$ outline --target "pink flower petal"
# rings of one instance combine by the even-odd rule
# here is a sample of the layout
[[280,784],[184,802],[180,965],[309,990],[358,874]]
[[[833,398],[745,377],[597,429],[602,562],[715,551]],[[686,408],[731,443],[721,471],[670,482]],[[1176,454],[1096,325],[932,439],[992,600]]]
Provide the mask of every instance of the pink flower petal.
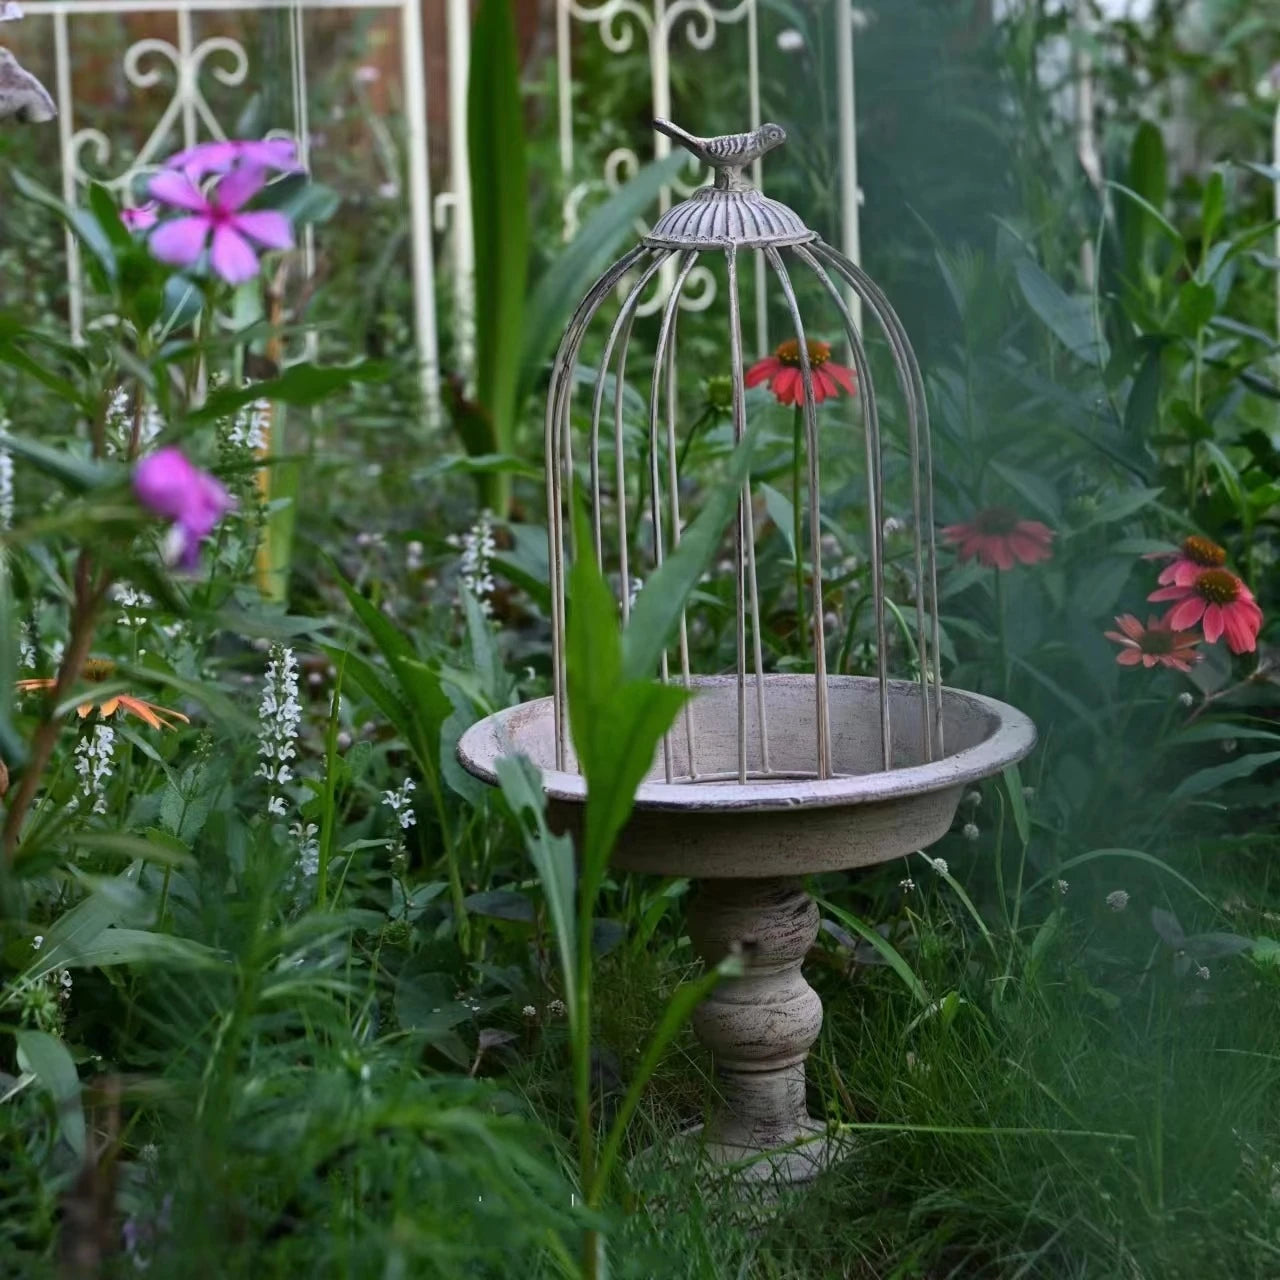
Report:
[[192,216],[177,219],[160,225],[151,233],[148,243],[152,255],[159,261],[174,265],[189,266],[195,263],[203,253],[210,229],[210,222],[206,217]]
[[1162,588],[1150,594],[1147,599],[1152,602],[1186,599],[1189,593],[1188,588],[1174,585]]
[[1142,659],[1142,652],[1136,647],[1125,649],[1118,653],[1116,659],[1117,663],[1121,665],[1130,666],[1138,665]]
[[1206,642],[1213,644],[1221,637],[1224,629],[1224,610],[1222,606],[1216,603],[1209,603],[1203,612],[1203,629]]
[[847,394],[851,395],[855,394],[855,378],[852,370],[844,366],[829,361],[824,368],[831,378],[841,386]]
[[217,227],[214,231],[210,264],[214,272],[229,284],[236,285],[253,278],[259,270],[258,258],[250,244],[232,227],[226,224]]
[[783,367],[776,357],[770,356],[762,359],[748,369],[745,376],[744,385],[748,388],[752,388],[766,381],[772,377]]
[[167,170],[155,175],[151,180],[149,186],[150,194],[156,199],[171,206],[199,213],[207,213],[210,208],[209,201],[186,174],[171,170]]
[[208,173],[228,169],[234,162],[238,153],[235,144],[229,141],[213,141],[198,144],[182,151],[171,157],[167,163],[173,169],[184,170],[197,179]]
[[262,167],[254,165],[242,165],[230,171],[218,181],[214,194],[214,200],[223,209],[233,211],[241,209],[265,184],[266,172]]
[[173,446],[165,446],[146,456],[136,466],[133,477],[134,491],[140,503],[153,513],[171,519],[178,519],[187,509],[197,481],[196,469],[179,449]]
[[292,248],[294,243],[292,226],[285,215],[276,211],[239,212],[232,221],[236,230],[270,249],[285,250]]
[[1144,628],[1137,616],[1126,614],[1115,617],[1117,624],[1125,635],[1134,640],[1140,639],[1144,633]]
[[1205,613],[1206,603],[1199,595],[1193,595],[1185,598],[1169,612],[1167,620],[1171,628],[1175,630],[1183,630],[1196,624]]
[[1239,654],[1256,651],[1256,634],[1262,620],[1259,613],[1256,624],[1251,613],[1241,610],[1238,606],[1225,608],[1223,612],[1224,628],[1229,647],[1233,653]]

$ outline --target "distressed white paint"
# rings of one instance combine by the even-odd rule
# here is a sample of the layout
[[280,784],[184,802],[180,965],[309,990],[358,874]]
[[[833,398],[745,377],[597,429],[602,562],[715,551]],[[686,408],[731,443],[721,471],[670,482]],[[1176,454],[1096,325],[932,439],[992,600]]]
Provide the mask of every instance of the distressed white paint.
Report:
[[[424,398],[431,418],[439,417],[439,370],[434,269],[431,240],[424,61],[419,0],[31,0],[23,6],[28,17],[49,16],[53,21],[63,199],[74,205],[93,168],[93,178],[119,191],[129,191],[136,176],[159,163],[175,130],[186,148],[205,138],[223,139],[227,133],[202,90],[208,76],[229,88],[248,85],[255,70],[242,43],[228,36],[196,37],[194,15],[280,9],[289,11],[290,85],[294,131],[303,163],[309,160],[310,144],[305,37],[307,12],[323,10],[381,10],[400,13],[409,174],[409,198],[413,263],[415,324]],[[114,168],[112,140],[101,130],[76,126],[76,106],[72,70],[76,59],[74,20],[85,16],[109,15],[172,14],[176,23],[176,42],[151,36],[134,42],[123,52],[122,69],[126,83],[141,93],[150,93],[172,76],[172,93],[135,157],[128,164]],[[78,243],[68,234],[67,251],[70,325],[76,341],[82,336],[84,321],[82,266]],[[308,277],[314,274],[316,259],[314,231],[309,227],[302,238],[303,263]],[[470,227],[469,203],[458,215]]]

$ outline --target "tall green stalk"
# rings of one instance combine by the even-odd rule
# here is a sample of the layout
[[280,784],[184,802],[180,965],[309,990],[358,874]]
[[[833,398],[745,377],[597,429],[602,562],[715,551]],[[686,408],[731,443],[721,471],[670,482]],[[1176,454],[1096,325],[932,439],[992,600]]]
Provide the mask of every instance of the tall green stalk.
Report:
[[794,580],[796,593],[797,632],[801,654],[809,654],[808,632],[805,605],[805,590],[802,548],[803,544],[803,521],[801,464],[806,455],[804,447],[804,423],[802,405],[797,405],[794,416],[792,482]]

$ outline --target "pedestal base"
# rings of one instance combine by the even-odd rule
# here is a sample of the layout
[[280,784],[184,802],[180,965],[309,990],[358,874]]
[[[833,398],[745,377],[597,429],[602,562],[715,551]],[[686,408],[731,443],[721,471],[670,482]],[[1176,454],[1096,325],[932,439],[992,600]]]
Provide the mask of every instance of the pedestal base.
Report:
[[818,910],[796,878],[703,882],[690,909],[689,932],[705,963],[716,964],[729,953],[741,955],[743,976],[724,980],[693,1015],[694,1032],[712,1052],[721,1100],[705,1126],[681,1136],[670,1155],[679,1161],[688,1156],[748,1189],[795,1184],[811,1180],[848,1145],[820,1136],[826,1127],[807,1114],[805,1059],[822,1026],[822,1003],[800,972],[803,959],[819,932]]

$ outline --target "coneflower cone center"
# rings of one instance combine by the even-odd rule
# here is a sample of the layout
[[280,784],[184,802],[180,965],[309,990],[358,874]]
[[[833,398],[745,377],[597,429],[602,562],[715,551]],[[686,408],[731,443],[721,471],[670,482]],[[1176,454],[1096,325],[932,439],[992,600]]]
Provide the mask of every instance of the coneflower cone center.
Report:
[[1192,535],[1183,540],[1182,547],[1183,555],[1197,564],[1209,568],[1217,568],[1222,566],[1226,559],[1225,549],[1208,539],[1196,535]]
[[1143,653],[1155,656],[1165,655],[1173,653],[1178,646],[1173,631],[1161,628],[1148,630],[1143,634],[1139,642],[1140,649]]
[[995,507],[980,512],[974,519],[974,525],[981,534],[1003,536],[1012,533],[1020,522],[1018,514],[1009,508]]
[[1219,569],[1211,569],[1203,572],[1196,578],[1195,589],[1205,600],[1215,604],[1227,604],[1236,600],[1239,594],[1239,582],[1231,572]]
[[[784,365],[799,368],[801,363],[798,339],[790,339],[781,343],[775,350],[775,357]],[[830,345],[823,341],[808,339],[806,343],[810,368],[818,368],[830,359]]]

